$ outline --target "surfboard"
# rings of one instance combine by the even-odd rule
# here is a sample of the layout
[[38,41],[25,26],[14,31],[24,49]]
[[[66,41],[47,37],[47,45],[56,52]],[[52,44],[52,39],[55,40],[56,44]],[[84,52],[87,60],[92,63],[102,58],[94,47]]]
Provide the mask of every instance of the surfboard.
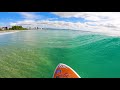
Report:
[[58,65],[55,70],[53,76],[53,78],[81,78],[71,67],[65,64],[62,63],[58,64]]

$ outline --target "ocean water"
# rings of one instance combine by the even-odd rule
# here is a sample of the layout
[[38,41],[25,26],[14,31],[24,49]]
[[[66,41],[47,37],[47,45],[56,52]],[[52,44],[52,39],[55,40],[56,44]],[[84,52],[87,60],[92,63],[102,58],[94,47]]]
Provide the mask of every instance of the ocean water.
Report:
[[63,63],[68,65],[74,69],[81,77],[82,78],[119,78],[120,76],[120,37],[111,36],[99,34],[100,33],[87,32],[71,30],[30,30],[26,31],[22,31],[8,34],[0,35],[0,78],[52,78],[54,71],[56,67],[59,63]]

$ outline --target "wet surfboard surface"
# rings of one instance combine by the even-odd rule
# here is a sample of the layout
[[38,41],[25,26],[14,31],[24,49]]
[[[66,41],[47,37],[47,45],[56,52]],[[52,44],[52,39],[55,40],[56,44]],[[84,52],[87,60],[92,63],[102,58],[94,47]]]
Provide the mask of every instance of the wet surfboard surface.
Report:
[[55,70],[53,76],[53,78],[81,78],[71,67],[65,64],[62,63],[58,64],[58,65]]

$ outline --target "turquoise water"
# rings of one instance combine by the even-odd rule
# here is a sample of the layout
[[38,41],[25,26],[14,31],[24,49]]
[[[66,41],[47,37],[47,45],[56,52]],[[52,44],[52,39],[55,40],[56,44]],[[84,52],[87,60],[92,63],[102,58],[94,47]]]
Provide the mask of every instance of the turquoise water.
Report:
[[26,78],[52,78],[52,77],[54,70],[59,63],[64,63],[68,65],[74,69],[82,78],[116,78],[120,77],[120,39],[119,37],[115,37],[97,34],[97,33],[69,30],[70,31],[64,30],[33,30],[29,31],[22,31],[14,33],[2,35],[0,35],[0,77],[3,77],[7,78],[11,77]]

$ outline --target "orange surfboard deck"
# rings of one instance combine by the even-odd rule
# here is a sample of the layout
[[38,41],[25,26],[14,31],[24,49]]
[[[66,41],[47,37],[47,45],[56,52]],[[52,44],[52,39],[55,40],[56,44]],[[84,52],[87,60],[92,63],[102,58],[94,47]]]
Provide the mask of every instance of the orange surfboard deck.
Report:
[[53,78],[81,78],[72,68],[65,64],[60,63],[56,68],[54,72]]

